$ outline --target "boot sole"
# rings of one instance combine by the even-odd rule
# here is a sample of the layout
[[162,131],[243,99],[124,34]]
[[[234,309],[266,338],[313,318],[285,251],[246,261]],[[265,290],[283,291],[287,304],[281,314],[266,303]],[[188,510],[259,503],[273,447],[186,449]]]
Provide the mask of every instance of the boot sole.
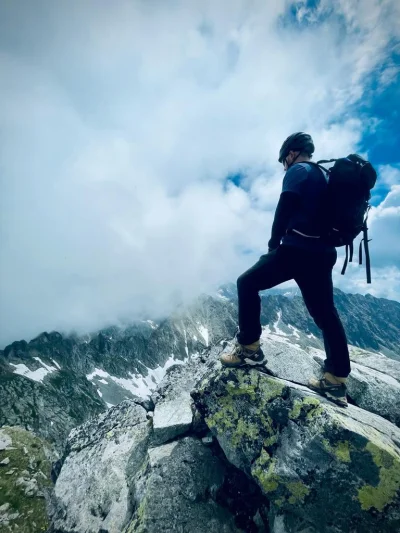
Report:
[[315,392],[316,392],[322,396],[323,396],[337,405],[341,407],[345,408],[349,407],[347,401],[340,400],[328,392],[314,387],[310,385],[308,385],[308,389],[309,388]]

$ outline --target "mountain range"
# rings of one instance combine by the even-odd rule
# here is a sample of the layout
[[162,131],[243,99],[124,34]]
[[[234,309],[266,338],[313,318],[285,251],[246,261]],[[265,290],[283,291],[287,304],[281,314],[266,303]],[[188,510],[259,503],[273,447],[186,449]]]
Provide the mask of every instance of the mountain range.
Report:
[[[237,296],[235,284],[222,285],[215,295],[202,295],[191,305],[162,320],[139,320],[126,327],[112,326],[92,334],[82,335],[64,335],[58,332],[42,333],[30,341],[20,340],[8,345],[0,353],[0,425],[22,426],[49,440],[61,450],[64,442],[71,429],[124,400],[136,398],[146,402],[171,365],[186,362],[212,345],[216,345],[232,338],[237,330]],[[386,361],[395,360],[400,361],[400,303],[367,295],[348,294],[335,289],[335,303],[343,322],[353,354],[358,350],[366,350],[384,356]],[[292,291],[277,291],[263,295],[261,319],[265,335],[271,341],[283,340],[291,345],[307,349],[323,350],[322,336],[308,313],[301,297]]]

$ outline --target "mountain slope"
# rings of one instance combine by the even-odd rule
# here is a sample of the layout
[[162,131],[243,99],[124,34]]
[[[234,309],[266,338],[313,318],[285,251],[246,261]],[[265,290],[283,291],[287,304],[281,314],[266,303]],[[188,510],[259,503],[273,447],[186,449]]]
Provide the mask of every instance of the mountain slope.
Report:
[[[146,400],[174,362],[183,363],[209,346],[233,337],[237,328],[237,301],[235,288],[232,284],[221,289],[216,297],[203,295],[190,307],[178,309],[173,315],[161,321],[147,321],[137,322],[126,328],[110,327],[94,334],[83,336],[64,336],[57,332],[43,333],[31,341],[17,341],[6,347],[0,354],[0,425],[19,425],[33,430],[39,435],[60,446],[72,428],[125,399],[141,398],[142,403]],[[351,295],[335,290],[335,300],[351,345],[377,352],[400,361],[400,303],[368,296]],[[262,296],[262,323],[268,340],[284,341],[288,345],[306,349],[323,347],[320,333],[308,313],[301,297],[291,294],[289,298],[277,293]]]

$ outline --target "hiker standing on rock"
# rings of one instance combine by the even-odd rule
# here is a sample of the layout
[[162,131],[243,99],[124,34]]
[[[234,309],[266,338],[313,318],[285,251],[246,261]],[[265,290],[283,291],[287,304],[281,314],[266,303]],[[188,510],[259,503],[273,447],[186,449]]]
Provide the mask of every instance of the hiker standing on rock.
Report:
[[324,365],[324,374],[322,379],[310,378],[309,387],[327,397],[343,407],[347,407],[346,388],[346,379],[351,370],[346,334],[334,304],[333,294],[332,271],[337,259],[337,252],[334,246],[326,243],[321,237],[323,199],[327,186],[327,180],[323,172],[310,161],[315,149],[313,141],[310,135],[300,132],[289,136],[282,145],[279,155],[279,162],[283,164],[285,172],[282,190],[275,214],[267,254],[261,256],[258,262],[237,279],[239,314],[239,329],[234,350],[221,356],[222,365],[233,367],[262,364],[265,360],[260,345],[260,338],[262,330],[260,321],[261,305],[259,291],[269,289],[289,280],[294,280],[300,288],[306,306],[313,319],[322,332],[326,354]]

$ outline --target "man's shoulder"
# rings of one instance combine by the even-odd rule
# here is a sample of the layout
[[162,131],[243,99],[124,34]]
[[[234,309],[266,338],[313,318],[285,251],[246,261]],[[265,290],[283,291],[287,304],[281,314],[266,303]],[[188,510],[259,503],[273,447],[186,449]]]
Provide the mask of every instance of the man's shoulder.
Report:
[[325,178],[325,174],[322,170],[316,163],[312,162],[304,161],[306,162],[300,162],[293,166],[298,166],[299,168],[299,172],[303,175],[309,176],[311,179],[315,179],[319,180],[322,176],[323,177]]
[[306,172],[308,173],[316,171],[319,172],[319,169],[317,165],[313,162],[304,161],[302,162],[297,163],[293,166],[298,166],[299,168],[299,172],[301,168],[301,172]]
[[290,167],[286,172],[283,181],[283,185],[282,192],[292,192],[300,194],[301,190],[302,183],[307,180],[308,175],[308,171],[304,168],[298,164],[297,164]]
[[304,181],[307,177],[309,173],[309,167],[312,165],[303,165],[303,163],[296,163],[287,170],[284,177],[284,182],[293,182]]
[[287,171],[284,178],[282,192],[290,191],[291,192],[295,192],[299,194],[304,194],[305,188],[308,191],[313,188],[317,190],[326,185],[327,181],[325,176],[316,165],[308,162],[299,162],[290,167]]

